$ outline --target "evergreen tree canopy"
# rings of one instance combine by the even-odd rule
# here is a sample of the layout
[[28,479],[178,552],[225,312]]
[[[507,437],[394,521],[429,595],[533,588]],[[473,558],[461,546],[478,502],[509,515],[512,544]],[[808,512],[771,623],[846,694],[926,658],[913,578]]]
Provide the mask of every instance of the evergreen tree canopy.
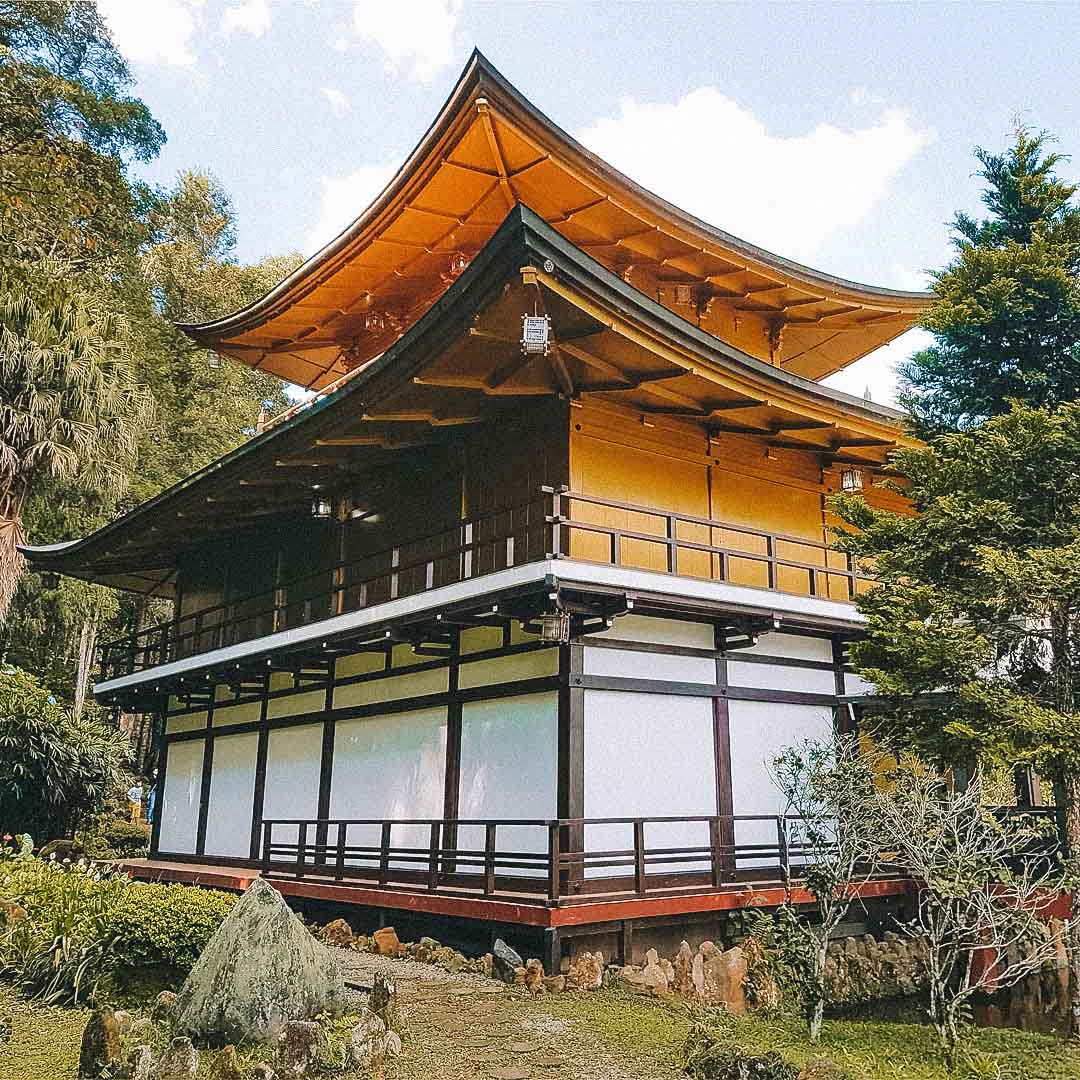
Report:
[[992,416],[1006,412],[1012,399],[1049,407],[1080,397],[1080,208],[1073,199],[1077,188],[1062,181],[1055,172],[1062,156],[1046,152],[1048,136],[1019,125],[1013,145],[1002,155],[976,149],[985,186],[982,199],[989,215],[980,222],[961,212],[953,221],[956,257],[933,278],[937,298],[921,321],[937,342],[900,365],[900,400],[921,435],[967,429]]

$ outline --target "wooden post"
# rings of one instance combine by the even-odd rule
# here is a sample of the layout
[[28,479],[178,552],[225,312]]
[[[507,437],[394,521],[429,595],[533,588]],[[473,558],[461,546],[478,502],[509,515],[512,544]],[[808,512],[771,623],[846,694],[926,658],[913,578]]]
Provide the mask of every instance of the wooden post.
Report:
[[723,866],[720,818],[714,817],[709,820],[709,832],[712,879],[713,888],[720,888],[723,883]]
[[272,823],[268,821],[263,821],[263,834],[261,860],[261,871],[264,876],[270,873],[271,867],[271,845]]
[[339,821],[337,827],[338,831],[337,835],[335,873],[335,880],[341,881],[344,877],[345,863],[345,854],[347,843],[347,823]]
[[441,822],[432,822],[430,828],[429,860],[428,875],[428,891],[434,891],[438,888],[439,870],[439,854],[441,830]]
[[495,890],[495,868],[496,836],[497,824],[489,821],[485,826],[484,873],[484,881],[483,890],[485,895],[491,895]]
[[549,822],[549,850],[548,854],[549,866],[549,899],[557,901],[560,897],[560,865],[561,861],[560,838],[561,827],[559,821]]
[[383,820],[381,829],[378,881],[381,886],[387,883],[389,874],[389,860],[390,854],[392,822]]
[[646,872],[644,830],[644,821],[638,818],[633,824],[634,868],[634,887],[637,895],[644,895],[646,891]]
[[789,879],[790,875],[790,862],[788,844],[788,840],[785,820],[783,816],[778,816],[776,820],[777,830],[779,861],[780,867],[785,881]]
[[295,874],[295,878],[300,879],[303,875],[306,856],[307,822],[300,822],[297,827],[298,832],[297,847],[297,860]]

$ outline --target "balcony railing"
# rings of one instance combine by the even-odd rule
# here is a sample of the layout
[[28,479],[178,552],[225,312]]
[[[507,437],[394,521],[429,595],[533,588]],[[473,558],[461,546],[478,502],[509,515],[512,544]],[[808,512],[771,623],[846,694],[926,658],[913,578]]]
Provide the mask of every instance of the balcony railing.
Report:
[[462,520],[451,528],[417,537],[280,582],[268,589],[189,612],[101,647],[102,679],[111,679],[224,647],[542,559],[565,558],[848,602],[871,583],[850,557],[820,541],[642,505],[626,503],[544,486],[534,500]]
[[[795,815],[714,816],[559,819],[279,819],[262,821],[261,867],[263,876],[497,899],[553,906],[585,901],[665,896],[724,890],[749,884],[797,880],[814,855],[804,843],[803,819]],[[1058,863],[1063,849],[1061,812],[1053,807],[997,807],[993,814],[1025,817],[1035,837],[1021,858]],[[890,877],[887,852],[878,877]]]

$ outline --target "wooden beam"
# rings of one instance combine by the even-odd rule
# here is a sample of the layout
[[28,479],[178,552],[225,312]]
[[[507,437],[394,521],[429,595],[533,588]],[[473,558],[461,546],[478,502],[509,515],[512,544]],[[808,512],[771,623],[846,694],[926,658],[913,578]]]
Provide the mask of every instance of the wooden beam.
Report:
[[522,371],[534,358],[535,354],[520,354],[498,366],[488,377],[485,381],[485,386],[489,389],[493,390],[498,388]]
[[786,432],[796,432],[814,430],[835,429],[839,426],[837,422],[807,420],[809,421],[798,421],[784,422],[772,424],[773,434],[780,435]]
[[477,98],[476,106],[498,175],[498,183],[502,190],[506,199],[508,210],[512,210],[516,204],[516,197],[510,185],[506,164],[491,118],[489,103],[485,98]]

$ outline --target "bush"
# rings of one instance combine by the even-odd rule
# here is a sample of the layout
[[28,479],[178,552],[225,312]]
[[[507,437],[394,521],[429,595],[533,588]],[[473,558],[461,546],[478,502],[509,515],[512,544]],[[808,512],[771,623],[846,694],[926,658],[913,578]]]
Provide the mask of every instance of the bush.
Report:
[[70,834],[80,821],[102,809],[126,784],[125,766],[131,755],[129,738],[102,721],[92,708],[76,720],[31,673],[4,665],[0,669],[0,828],[8,834],[30,833],[41,842]]
[[88,857],[94,859],[130,858],[145,855],[149,847],[151,828],[148,824],[110,816],[78,832],[77,839]]
[[0,931],[0,974],[15,982],[26,996],[57,1004],[72,1004],[93,1000],[103,982],[136,969],[163,968],[184,977],[237,899],[234,895],[190,886],[135,883],[127,878],[80,863],[71,866],[29,858],[0,861],[0,897],[20,905],[28,915]]

